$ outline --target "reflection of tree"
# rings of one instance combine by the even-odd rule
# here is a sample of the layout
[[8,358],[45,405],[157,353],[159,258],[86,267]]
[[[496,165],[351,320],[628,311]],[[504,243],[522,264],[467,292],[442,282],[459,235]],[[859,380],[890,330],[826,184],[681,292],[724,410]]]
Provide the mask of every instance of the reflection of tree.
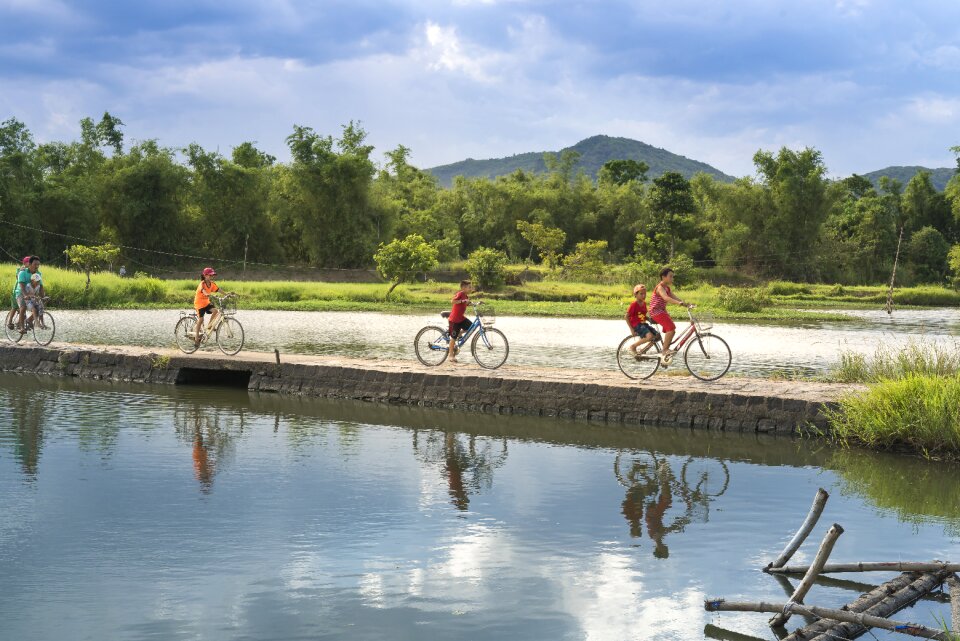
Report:
[[[681,469],[680,479],[676,477],[669,460],[652,453],[636,453],[626,460],[622,453],[618,453],[614,463],[614,471],[618,480],[626,489],[626,495],[622,505],[622,513],[628,522],[631,537],[638,538],[642,536],[643,526],[654,545],[653,555],[657,558],[667,558],[670,551],[664,540],[668,534],[681,532],[695,519],[707,521],[710,501],[724,493],[729,482],[729,473],[724,463],[714,459],[687,459]],[[674,509],[674,498],[679,499],[678,510]]]
[[482,438],[472,434],[461,434],[453,432],[442,432],[434,430],[424,431],[414,429],[413,434],[413,448],[416,457],[426,464],[439,466],[447,483],[451,503],[459,510],[464,511],[469,509],[469,496],[492,487],[494,469],[501,466],[506,460],[508,453],[506,439]]
[[44,431],[43,427],[46,407],[46,399],[41,394],[25,392],[21,393],[10,392],[4,395],[4,400],[10,410],[11,425],[13,434],[13,455],[19,462],[24,473],[30,478],[36,478],[40,456],[43,445]]
[[[191,444],[194,474],[203,493],[211,493],[215,474],[232,448],[234,437],[225,425],[228,421],[221,416],[221,411],[208,407],[197,405],[177,408],[174,413],[174,427],[179,439]],[[241,412],[239,431],[243,432],[243,416]],[[228,412],[229,417],[236,416],[235,412]]]

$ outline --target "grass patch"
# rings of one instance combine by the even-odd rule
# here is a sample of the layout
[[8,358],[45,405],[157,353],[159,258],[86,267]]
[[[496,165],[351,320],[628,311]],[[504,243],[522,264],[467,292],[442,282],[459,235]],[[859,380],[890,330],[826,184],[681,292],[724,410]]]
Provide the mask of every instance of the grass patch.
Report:
[[827,379],[833,382],[852,383],[874,383],[886,380],[902,378],[912,374],[943,377],[960,375],[960,348],[932,341],[910,340],[904,347],[897,349],[886,346],[878,346],[872,355],[849,350],[841,351],[840,362]]
[[828,414],[834,438],[844,444],[860,444],[879,449],[909,448],[928,456],[960,456],[960,376],[940,376],[911,373],[901,378],[884,380],[872,384],[866,390],[849,394],[841,398],[837,409]]

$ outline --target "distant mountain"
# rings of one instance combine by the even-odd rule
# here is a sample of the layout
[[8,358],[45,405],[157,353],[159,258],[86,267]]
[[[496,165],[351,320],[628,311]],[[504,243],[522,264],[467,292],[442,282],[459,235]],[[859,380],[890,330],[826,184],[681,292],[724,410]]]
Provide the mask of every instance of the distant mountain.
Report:
[[883,175],[899,181],[905,186],[913,176],[922,171],[927,171],[931,172],[931,180],[936,189],[940,191],[944,190],[948,181],[955,175],[955,168],[938,168],[934,169],[918,166],[891,166],[883,169],[864,174],[862,176],[868,179],[876,185],[879,185],[879,180]]
[[[732,181],[734,178],[707,164],[678,155],[642,142],[626,138],[598,135],[586,139],[560,151],[573,150],[581,155],[576,169],[584,171],[589,176],[595,178],[601,166],[609,160],[631,159],[645,162],[650,167],[648,178],[653,179],[669,171],[675,171],[688,178],[699,172],[704,172],[724,181]],[[492,178],[512,173],[518,169],[533,173],[542,173],[547,170],[543,158],[545,152],[530,152],[503,158],[481,160],[469,159],[428,169],[445,186],[450,186],[456,176]]]

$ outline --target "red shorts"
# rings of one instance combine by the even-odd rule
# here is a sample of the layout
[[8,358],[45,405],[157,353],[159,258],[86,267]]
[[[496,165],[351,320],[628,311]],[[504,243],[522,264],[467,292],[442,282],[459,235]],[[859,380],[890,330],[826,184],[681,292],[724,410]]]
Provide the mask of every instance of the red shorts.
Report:
[[670,316],[667,312],[661,312],[663,313],[651,314],[650,318],[655,322],[660,325],[664,333],[675,331],[676,327]]

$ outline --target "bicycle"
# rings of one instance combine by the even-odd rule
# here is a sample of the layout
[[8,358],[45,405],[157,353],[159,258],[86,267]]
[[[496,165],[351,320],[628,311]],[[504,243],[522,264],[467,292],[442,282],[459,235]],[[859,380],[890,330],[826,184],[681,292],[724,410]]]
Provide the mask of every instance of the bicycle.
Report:
[[[5,324],[4,328],[7,339],[16,344],[30,331],[33,335],[34,339],[36,343],[42,346],[47,346],[53,341],[56,330],[55,320],[52,315],[44,309],[42,314],[40,323],[36,323],[32,320],[24,320],[24,329],[21,333],[18,326],[19,314],[19,310],[14,314],[12,322]],[[40,301],[42,309],[44,303],[50,299],[49,297],[43,297]]]
[[[732,353],[725,340],[711,333],[712,320],[706,313],[696,318],[692,312],[694,305],[687,308],[690,324],[674,341],[674,353],[678,353],[684,348],[684,363],[689,372],[698,379],[705,381],[716,381],[727,373],[732,361]],[[661,358],[661,336],[658,331],[653,342],[643,353],[634,352],[631,348],[640,339],[632,335],[626,337],[620,344],[617,351],[617,361],[619,369],[629,378],[644,380],[649,378],[662,366],[667,367],[673,362],[674,354]]]
[[[201,345],[206,343],[211,335],[215,335],[217,345],[225,355],[236,355],[242,349],[245,339],[243,327],[234,317],[237,310],[235,300],[237,296],[233,293],[222,296],[209,296],[219,311],[216,322],[214,327],[205,332],[196,313],[181,312],[174,331],[177,345],[182,352],[190,354],[196,351]],[[195,338],[195,331],[200,331],[201,339],[198,344]]]
[[[486,369],[497,369],[506,361],[509,354],[509,346],[506,336],[500,331],[492,327],[496,319],[494,308],[481,303],[471,303],[477,316],[471,325],[457,340],[457,353],[472,335],[471,352],[478,365]],[[425,366],[437,366],[443,363],[448,356],[450,336],[448,330],[435,326],[426,326],[419,331],[415,338],[414,345],[417,358]],[[450,311],[440,313],[444,319],[449,317]]]

